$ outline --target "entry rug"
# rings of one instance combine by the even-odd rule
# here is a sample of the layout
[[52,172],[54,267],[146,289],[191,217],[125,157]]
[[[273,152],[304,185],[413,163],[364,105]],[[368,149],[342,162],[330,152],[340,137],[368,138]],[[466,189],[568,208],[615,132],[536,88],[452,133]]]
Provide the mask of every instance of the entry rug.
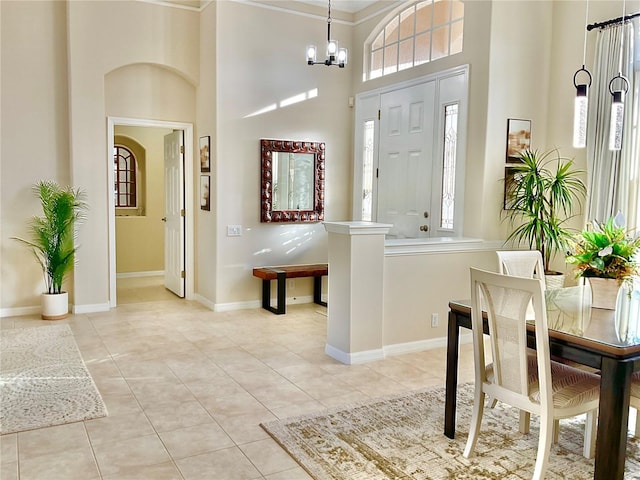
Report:
[[[491,479],[528,480],[532,478],[537,450],[539,428],[536,416],[532,415],[530,434],[525,435],[518,432],[518,410],[499,403],[494,409],[485,408],[481,431],[473,458],[465,459],[462,454],[468,434],[473,402],[473,385],[467,384],[458,389],[458,416],[455,441],[444,436],[444,388],[436,388],[362,404],[328,410],[320,413],[275,421],[261,425],[315,480],[377,480],[400,479],[433,480],[480,480]],[[593,478],[594,461],[585,459],[582,455],[584,420],[584,416],[560,422],[559,444],[552,446],[546,479],[583,480]],[[638,442],[629,438],[627,451],[625,480],[640,479],[640,451]]]
[[106,407],[83,361],[69,326],[65,324],[52,326],[18,329],[0,329],[0,434],[5,434],[102,417],[107,415]]

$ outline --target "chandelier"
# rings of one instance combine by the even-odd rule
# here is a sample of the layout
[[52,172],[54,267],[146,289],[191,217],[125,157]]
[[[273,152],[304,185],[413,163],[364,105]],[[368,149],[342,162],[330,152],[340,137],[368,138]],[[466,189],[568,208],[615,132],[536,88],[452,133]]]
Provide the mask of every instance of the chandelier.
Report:
[[310,65],[315,65],[320,64],[328,66],[336,65],[340,68],[344,68],[347,63],[347,59],[348,53],[346,48],[339,48],[337,40],[331,39],[331,0],[328,0],[328,7],[327,30],[327,45],[326,52],[327,58],[323,61],[316,61],[317,49],[315,45],[309,45],[306,50],[307,64]]

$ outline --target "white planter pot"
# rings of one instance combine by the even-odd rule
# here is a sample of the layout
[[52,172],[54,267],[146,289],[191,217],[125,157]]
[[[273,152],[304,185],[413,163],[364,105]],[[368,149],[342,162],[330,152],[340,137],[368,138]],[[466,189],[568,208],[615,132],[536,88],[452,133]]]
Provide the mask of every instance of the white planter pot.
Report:
[[545,285],[547,290],[559,289],[564,287],[565,275],[561,273],[556,274],[545,274]]
[[56,320],[66,318],[69,312],[68,296],[68,292],[63,292],[59,294],[47,294],[43,293],[41,297],[42,301],[42,309],[41,318],[45,320]]
[[588,277],[587,279],[592,291],[592,307],[595,308],[615,310],[618,292],[620,285],[616,279],[592,277]]

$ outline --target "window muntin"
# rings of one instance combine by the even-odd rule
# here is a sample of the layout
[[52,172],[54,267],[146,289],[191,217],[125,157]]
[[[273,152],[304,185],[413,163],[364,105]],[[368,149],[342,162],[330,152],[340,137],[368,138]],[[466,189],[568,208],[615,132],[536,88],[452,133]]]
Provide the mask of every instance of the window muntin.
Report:
[[114,187],[115,203],[115,208],[137,208],[136,160],[135,156],[130,150],[122,146],[114,146],[114,159],[115,183]]
[[425,0],[414,4],[395,15],[375,36],[369,48],[364,48],[369,56],[369,69],[364,80],[376,78],[403,70],[454,54],[462,52],[463,44],[464,4],[459,0]]

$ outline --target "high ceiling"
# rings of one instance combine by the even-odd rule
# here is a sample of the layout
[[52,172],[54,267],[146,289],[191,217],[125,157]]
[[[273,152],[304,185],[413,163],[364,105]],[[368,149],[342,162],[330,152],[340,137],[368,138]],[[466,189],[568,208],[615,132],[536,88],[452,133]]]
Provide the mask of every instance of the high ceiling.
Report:
[[[331,6],[332,10],[338,10],[347,12],[354,13],[363,9],[371,5],[377,1],[375,0],[331,0]],[[298,0],[304,3],[315,5],[318,6],[328,7],[328,0]]]
[[[378,0],[331,0],[331,6],[332,10],[335,10],[353,13],[357,12],[375,3]],[[138,0],[143,2],[173,4],[191,8],[199,8],[206,4],[208,0]],[[326,9],[328,6],[328,0],[297,0],[297,1]]]

